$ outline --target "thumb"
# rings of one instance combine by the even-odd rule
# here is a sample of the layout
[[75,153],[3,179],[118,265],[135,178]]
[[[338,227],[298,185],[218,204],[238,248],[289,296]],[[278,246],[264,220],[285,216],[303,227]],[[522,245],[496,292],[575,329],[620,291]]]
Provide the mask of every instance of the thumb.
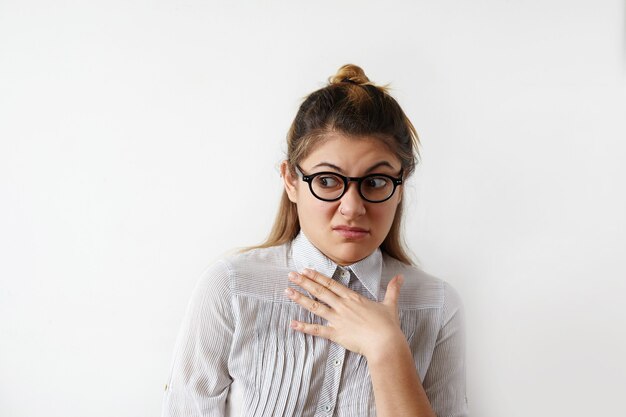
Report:
[[404,281],[403,275],[398,274],[389,282],[387,286],[387,290],[384,298],[383,303],[384,304],[392,306],[397,306],[397,303],[400,292],[401,287]]

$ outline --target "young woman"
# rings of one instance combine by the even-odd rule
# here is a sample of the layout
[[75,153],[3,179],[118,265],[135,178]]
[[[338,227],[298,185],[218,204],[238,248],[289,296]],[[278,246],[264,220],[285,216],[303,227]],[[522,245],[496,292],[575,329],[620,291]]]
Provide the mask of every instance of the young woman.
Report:
[[449,285],[413,266],[401,239],[403,184],[416,168],[417,136],[411,122],[385,88],[373,85],[358,66],[346,65],[321,89],[308,96],[302,104],[288,134],[288,155],[280,167],[285,189],[273,230],[263,245],[222,260],[205,271],[193,295],[179,338],[164,401],[163,416],[352,416],[418,416],[459,417],[467,415],[462,315],[458,296]]

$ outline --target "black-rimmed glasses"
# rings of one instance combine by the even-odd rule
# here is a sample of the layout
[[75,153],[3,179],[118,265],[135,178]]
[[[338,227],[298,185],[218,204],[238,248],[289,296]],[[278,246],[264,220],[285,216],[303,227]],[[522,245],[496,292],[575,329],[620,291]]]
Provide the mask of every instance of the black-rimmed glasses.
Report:
[[311,193],[320,200],[329,202],[336,201],[342,198],[347,191],[349,182],[356,182],[359,194],[366,201],[374,203],[379,203],[388,200],[394,193],[398,185],[403,184],[402,171],[400,173],[400,177],[396,178],[386,174],[381,174],[375,173],[362,177],[347,177],[334,172],[320,172],[309,175],[305,175],[297,164],[296,169],[303,181],[308,183]]

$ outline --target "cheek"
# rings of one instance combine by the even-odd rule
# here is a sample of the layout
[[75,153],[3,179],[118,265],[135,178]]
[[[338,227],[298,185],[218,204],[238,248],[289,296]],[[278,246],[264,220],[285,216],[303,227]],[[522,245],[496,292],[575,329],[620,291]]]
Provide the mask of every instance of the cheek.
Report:
[[324,221],[332,218],[337,210],[338,204],[334,203],[325,202],[315,198],[305,189],[306,193],[304,195],[300,194],[298,201],[298,210],[300,214],[306,214],[303,218],[309,223],[314,223],[320,221]]
[[324,202],[316,199],[316,201],[311,205],[312,209],[312,215],[321,220],[326,221],[330,220],[335,215],[336,211],[337,204],[333,203]]
[[370,210],[370,215],[372,219],[378,222],[383,223],[390,226],[393,221],[396,212],[397,204],[391,204],[384,206],[378,206]]

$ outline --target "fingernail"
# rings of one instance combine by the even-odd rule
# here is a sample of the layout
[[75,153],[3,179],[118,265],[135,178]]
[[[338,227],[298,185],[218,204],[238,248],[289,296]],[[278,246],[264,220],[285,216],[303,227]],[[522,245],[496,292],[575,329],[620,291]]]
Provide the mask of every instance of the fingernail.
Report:
[[298,327],[298,323],[294,320],[291,320],[290,325],[291,328],[296,329]]
[[307,276],[311,276],[313,272],[311,269],[307,268],[305,268],[302,272],[303,274]]
[[291,281],[298,282],[299,280],[299,275],[294,272],[290,272],[288,275],[288,276]]
[[290,288],[287,288],[284,290],[285,292],[288,296],[292,296],[294,294],[294,290]]

